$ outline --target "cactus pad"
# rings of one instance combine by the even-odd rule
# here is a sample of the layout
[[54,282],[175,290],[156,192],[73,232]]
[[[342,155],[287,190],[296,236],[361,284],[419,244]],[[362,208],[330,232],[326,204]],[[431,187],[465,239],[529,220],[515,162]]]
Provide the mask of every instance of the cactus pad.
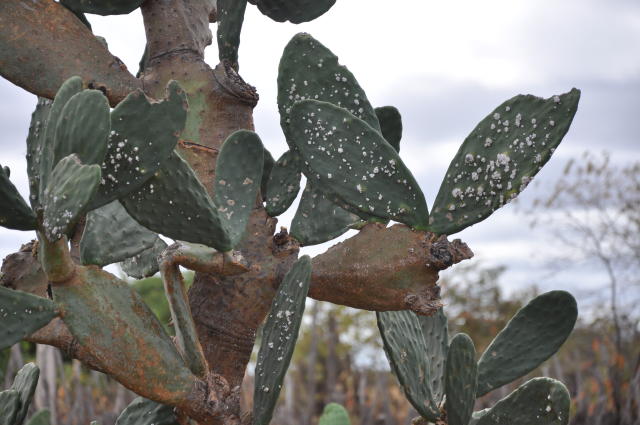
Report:
[[253,413],[253,425],[267,425],[270,421],[281,390],[283,380],[289,365],[296,343],[303,314],[311,276],[311,262],[309,256],[302,256],[285,276],[272,303],[271,309],[263,329],[263,335],[256,366]]
[[115,425],[178,425],[177,417],[174,413],[173,407],[165,405],[146,399],[142,397],[138,397],[131,402],[122,412],[117,419]]
[[17,189],[9,179],[9,169],[0,166],[0,226],[12,229],[21,230],[32,230],[36,228],[36,218],[34,213],[21,196]]
[[313,189],[308,181],[304,190],[297,210],[291,225],[291,235],[299,241],[302,246],[306,246],[318,244],[331,240],[343,234],[353,226],[362,222],[360,217],[347,211],[328,200],[322,192]]
[[272,19],[278,22],[290,21],[292,23],[297,24],[313,20],[322,15],[334,5],[336,0],[256,0],[254,2],[262,13]]
[[237,70],[238,68],[238,52],[240,41],[240,37],[247,1],[248,0],[217,0],[218,23],[217,34],[219,58],[220,62],[227,61]]
[[127,14],[138,8],[143,2],[145,0],[64,0],[64,5],[76,13],[88,13],[106,16],[107,15],[112,15]]
[[505,102],[479,123],[463,143],[450,165],[435,200],[430,219],[430,231],[439,234],[452,234],[484,219],[519,194],[548,160],[567,132],[577,109],[581,91],[574,89],[565,94],[544,99],[529,95],[519,95]]
[[15,377],[11,388],[19,393],[20,401],[20,407],[16,415],[15,420],[15,425],[21,425],[26,417],[27,414],[36,389],[40,373],[38,366],[34,363],[26,363],[18,372]]
[[16,417],[20,409],[20,394],[14,390],[11,389],[0,392],[0,425],[17,425]]
[[150,101],[140,89],[131,93],[114,108],[111,114],[111,128],[105,160],[102,166],[103,178],[97,194],[91,204],[92,209],[104,205],[141,187],[159,168],[173,152],[179,136],[185,125],[187,107],[186,95],[177,82],[171,81],[167,86],[165,99],[158,101]]
[[320,416],[318,425],[350,425],[350,421],[348,413],[345,408],[341,405],[337,403],[328,403],[324,408],[321,416]]
[[477,365],[475,357],[476,352],[471,338],[465,334],[457,334],[452,340],[448,350],[445,381],[446,385],[446,401],[447,423],[450,425],[467,425],[471,417],[476,397],[475,398],[477,383]]
[[157,234],[138,224],[126,211],[119,201],[114,201],[106,205],[90,212],[87,216],[87,220],[80,244],[80,258],[82,264],[93,264],[101,267],[106,265],[125,260],[142,252],[152,247],[158,238]]
[[157,237],[153,245],[153,246],[139,253],[132,257],[125,260],[120,263],[121,268],[127,275],[136,279],[141,279],[152,276],[159,271],[158,257],[168,245],[161,239]]
[[577,316],[577,304],[572,295],[564,291],[550,291],[535,298],[520,310],[516,314],[485,350],[478,363],[478,382],[477,397],[481,396],[528,373],[554,354],[567,339],[574,327]]
[[271,217],[275,217],[283,213],[288,209],[295,199],[300,189],[301,172],[300,169],[301,165],[299,156],[294,150],[288,150],[277,160],[272,169],[267,183],[265,195],[266,201],[266,211]]
[[52,105],[52,101],[42,97],[38,97],[38,101],[35,109],[32,115],[27,140],[27,169],[29,180],[30,197],[29,202],[34,209],[38,207],[39,203],[40,169],[42,151],[44,144],[46,127]]
[[269,151],[265,147],[264,154],[263,171],[261,181],[261,194],[263,202],[266,201],[267,186],[271,172],[275,164],[275,160]]
[[244,130],[239,130],[230,135],[223,144],[218,156],[216,166],[215,189],[215,200],[220,216],[223,220],[231,241],[231,246],[236,246],[244,235],[249,216],[256,204],[262,177],[264,150],[261,140],[255,132]]
[[51,415],[50,411],[46,409],[42,409],[32,416],[27,424],[28,425],[50,425],[50,421]]
[[221,251],[227,251],[231,249],[231,240],[219,211],[190,167],[175,151],[162,166],[142,187],[120,200],[127,211],[133,218],[146,228],[174,239],[203,244],[217,249]]
[[12,290],[4,287],[0,287],[0,317],[3,326],[0,330],[0,350],[11,346],[49,323],[58,314],[55,303],[48,299],[29,294],[21,291]]
[[480,425],[565,425],[569,423],[570,397],[566,388],[561,382],[548,378],[534,378],[521,386],[505,398],[499,401],[490,409],[483,411],[475,424]]
[[42,200],[44,211],[43,225],[45,235],[49,241],[54,241],[69,233],[73,228],[81,214],[85,212],[86,207],[98,188],[101,174],[99,165],[82,165],[76,156],[72,154],[62,159],[56,166],[51,175]]
[[426,356],[427,346],[418,317],[411,311],[404,310],[402,311],[388,311],[376,313],[378,327],[383,341],[384,349],[392,369],[404,391],[407,398],[419,414],[434,423],[441,415],[431,387],[431,372],[430,357]]
[[290,126],[292,137],[305,163],[305,174],[310,181],[333,200],[337,199],[341,206],[385,219],[392,219],[422,230],[427,227],[428,213],[426,202],[416,180],[395,151],[376,130],[344,109],[328,103],[311,100],[297,102],[292,109]]
[[421,325],[427,348],[426,355],[429,359],[431,385],[434,399],[439,405],[442,401],[445,393],[445,368],[449,343],[448,336],[448,321],[443,308],[441,308],[432,316],[418,316]]
[[403,129],[402,124],[401,116],[397,108],[390,106],[385,106],[376,108],[374,109],[379,122],[381,130],[381,133],[387,142],[399,153]]

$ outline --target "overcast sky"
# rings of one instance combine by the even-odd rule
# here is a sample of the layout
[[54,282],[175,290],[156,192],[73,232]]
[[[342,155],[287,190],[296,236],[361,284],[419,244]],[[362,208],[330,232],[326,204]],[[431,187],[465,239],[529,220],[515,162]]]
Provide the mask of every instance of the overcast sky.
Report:
[[[287,41],[297,32],[307,31],[332,50],[355,75],[374,106],[394,105],[402,112],[404,128],[400,154],[421,184],[428,202],[431,206],[445,171],[460,143],[481,119],[503,101],[521,92],[547,97],[578,87],[583,93],[572,128],[550,162],[536,178],[539,188],[529,189],[520,196],[526,204],[545,186],[550,186],[566,161],[585,150],[609,150],[617,163],[639,159],[640,109],[640,3],[636,0],[583,0],[463,1],[401,0],[394,2],[375,0],[338,0],[334,8],[314,22],[300,25],[276,23],[261,15],[254,6],[248,5],[240,50],[240,72],[244,79],[257,87],[261,99],[255,111],[256,130],[275,158],[287,149],[279,125],[276,101],[276,82],[278,59]],[[508,290],[534,283],[545,289],[570,289],[575,291],[602,286],[605,276],[596,270],[573,269],[550,276],[544,266],[553,250],[553,241],[544,230],[530,231],[527,218],[509,205],[483,222],[454,236],[465,240],[484,264],[509,264],[503,283]],[[12,168],[12,179],[27,197],[25,141],[35,97],[2,79],[0,86],[1,163]],[[141,15],[136,11],[128,16],[110,17],[89,16],[95,33],[106,38],[112,51],[135,73],[145,44]],[[0,256],[4,257],[34,236],[0,228]],[[217,62],[216,48],[210,46],[205,57],[213,67]],[[295,211],[294,207],[281,218],[281,224],[288,225]],[[330,244],[306,249],[311,255],[325,250]]]

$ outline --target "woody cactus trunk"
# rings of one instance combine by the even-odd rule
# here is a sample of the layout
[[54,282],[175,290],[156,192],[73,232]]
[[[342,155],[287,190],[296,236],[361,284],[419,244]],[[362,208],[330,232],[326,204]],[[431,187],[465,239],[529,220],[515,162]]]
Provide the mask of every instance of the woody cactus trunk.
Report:
[[[108,374],[143,397],[124,410],[118,423],[269,424],[294,347],[307,297],[377,312],[387,357],[408,398],[422,417],[415,420],[440,424],[567,423],[569,398],[563,384],[545,377],[530,381],[491,409],[473,413],[474,399],[531,371],[558,349],[571,332],[577,313],[574,299],[565,292],[544,293],[519,312],[478,361],[469,336],[449,337],[437,280],[439,272],[474,255],[464,243],[446,237],[482,220],[516,196],[547,161],[567,131],[578,106],[579,90],[548,99],[519,95],[498,106],[470,134],[451,163],[430,213],[418,184],[399,156],[402,127],[400,112],[392,106],[373,108],[355,77],[330,50],[308,34],[298,34],[285,46],[279,68],[278,103],[282,128],[289,150],[275,161],[253,131],[252,111],[258,101],[257,91],[239,76],[238,49],[246,0],[8,0],[0,3],[0,74],[39,97],[26,143],[30,190],[29,207],[11,183],[9,168],[0,168],[0,224],[8,228],[37,231],[38,240],[5,259],[0,290],[0,350],[23,339],[57,347],[92,368]],[[92,31],[84,13],[108,15],[128,13],[140,7],[148,39],[139,73],[135,77]],[[135,279],[161,272],[176,334],[173,340],[129,285],[101,268],[114,262]],[[257,0],[250,2],[270,19],[300,23],[315,19],[331,8],[335,1]],[[240,412],[239,390],[258,330],[265,323],[256,369],[253,411]],[[23,421],[31,397],[13,389],[0,394],[0,409],[17,424]],[[351,228],[360,232],[313,259],[299,255],[299,247],[332,240]],[[277,216],[289,208],[300,191],[302,173],[307,181],[290,230],[276,230]],[[220,63],[212,69],[204,60],[204,49],[213,42],[210,24],[215,22]],[[196,270],[194,283],[187,294],[179,267]]]

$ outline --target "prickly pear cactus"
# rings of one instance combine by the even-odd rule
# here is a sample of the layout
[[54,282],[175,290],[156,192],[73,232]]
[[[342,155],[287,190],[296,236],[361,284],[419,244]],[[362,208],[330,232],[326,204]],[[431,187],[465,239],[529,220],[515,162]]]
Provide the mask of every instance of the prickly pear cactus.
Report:
[[401,116],[397,108],[391,106],[375,107],[375,112],[381,128],[381,132],[386,141],[399,153],[400,149],[400,143],[402,136],[402,131],[403,129]]
[[301,171],[301,167],[299,155],[294,151],[288,150],[276,161],[271,170],[266,187],[265,198],[266,203],[265,207],[267,212],[270,216],[275,217],[281,214],[287,210],[296,198],[300,189]]
[[168,245],[163,240],[158,237],[151,247],[121,262],[120,265],[122,269],[127,275],[136,279],[141,279],[152,276],[159,271],[158,257]]
[[449,425],[467,425],[471,417],[476,398],[477,378],[477,366],[475,356],[476,353],[474,345],[470,337],[465,334],[457,334],[451,341],[448,351],[445,376],[447,421]]
[[311,21],[322,15],[334,5],[336,0],[255,0],[251,2],[257,5],[259,9],[263,14],[276,21],[280,22],[289,21],[295,24]]
[[51,415],[50,411],[46,409],[42,409],[32,416],[27,424],[28,425],[50,425],[51,421],[51,419],[50,421]]
[[238,52],[240,41],[240,37],[247,1],[248,0],[217,0],[217,14],[218,26],[217,31],[219,60],[222,62],[229,62],[237,71],[238,67]]
[[21,196],[18,191],[9,178],[9,171],[8,167],[0,167],[0,226],[12,229],[21,230],[32,230],[36,228],[36,218],[34,213]]
[[139,396],[128,405],[122,412],[116,420],[116,425],[178,425],[177,417],[174,413],[173,407],[157,403]]
[[7,348],[23,339],[49,323],[52,319],[58,315],[58,309],[54,302],[48,299],[29,294],[21,291],[11,290],[4,287],[0,286],[0,319],[2,326],[0,329],[0,350]]
[[28,363],[20,369],[15,378],[11,388],[19,393],[20,406],[15,417],[15,424],[18,425],[22,424],[28,412],[32,400],[35,393],[36,388],[40,373],[39,367],[32,363]]
[[418,316],[426,344],[426,357],[430,359],[429,364],[430,368],[431,386],[435,402],[439,405],[443,400],[445,393],[445,370],[449,345],[448,328],[448,321],[444,312],[444,308],[440,308],[433,316]]
[[17,424],[16,417],[18,414],[20,407],[20,394],[15,390],[10,389],[5,391],[0,392],[0,413],[3,413],[0,416],[0,425],[13,425]]
[[351,424],[348,413],[345,408],[341,405],[337,403],[328,403],[324,408],[322,414],[319,419],[318,425],[349,425]]

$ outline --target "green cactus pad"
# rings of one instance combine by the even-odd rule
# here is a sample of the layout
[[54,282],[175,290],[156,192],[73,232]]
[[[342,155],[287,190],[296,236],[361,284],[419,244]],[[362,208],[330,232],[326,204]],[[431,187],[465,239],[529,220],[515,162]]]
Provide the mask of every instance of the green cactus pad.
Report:
[[0,328],[0,350],[11,346],[49,323],[52,319],[58,315],[56,305],[51,300],[33,295],[20,291],[13,290],[0,286],[0,317],[2,324],[2,328]]
[[403,311],[376,312],[378,326],[383,342],[384,349],[390,364],[391,368],[403,389],[407,398],[419,414],[434,423],[439,418],[440,414],[431,385],[431,358],[425,355],[428,350],[419,319],[412,311],[405,310]]
[[158,101],[152,101],[140,90],[131,93],[115,107],[111,114],[111,131],[108,142],[108,148],[102,168],[103,178],[97,194],[91,204],[91,209],[99,207],[124,196],[132,191],[140,188],[154,174],[173,152],[181,132],[185,126],[187,106],[186,95],[177,82],[171,81],[167,86],[165,99]]
[[9,169],[0,166],[0,226],[12,229],[21,230],[32,230],[36,228],[36,217],[34,213],[24,200],[9,178]]
[[50,421],[51,415],[50,411],[47,409],[42,409],[32,416],[27,424],[28,425],[50,425]]
[[166,161],[162,167],[139,189],[120,199],[129,214],[143,226],[155,232],[163,234],[174,239],[203,244],[215,248],[220,251],[227,251],[232,248],[231,239],[218,210],[191,168],[175,151]]
[[152,247],[158,238],[157,234],[147,229],[131,218],[119,201],[114,201],[102,207],[88,213],[85,227],[80,244],[80,258],[82,264],[93,264],[101,267],[110,264],[128,259]]
[[465,334],[457,334],[452,340],[448,350],[445,379],[446,393],[446,401],[447,423],[450,425],[467,425],[471,417],[476,397],[475,398],[477,383],[477,365],[475,357],[476,353],[473,342],[469,336]]
[[177,417],[174,413],[173,407],[165,405],[146,399],[142,397],[138,397],[131,402],[122,412],[117,419],[115,425],[178,425]]
[[285,276],[272,303],[270,312],[264,325],[262,340],[256,365],[253,413],[253,425],[267,425],[270,421],[281,390],[283,380],[289,365],[296,343],[303,314],[311,276],[311,259],[305,255],[299,259]]
[[265,15],[278,22],[290,21],[292,23],[297,24],[313,20],[322,15],[334,5],[336,0],[258,0],[251,2],[257,5],[260,11]]
[[288,150],[278,159],[272,169],[267,183],[265,195],[266,201],[266,211],[271,217],[275,217],[283,213],[288,209],[295,199],[300,189],[301,172],[300,167],[301,167],[299,155],[294,151]]
[[127,14],[140,7],[144,0],[64,0],[64,5],[76,13],[88,13],[106,16],[107,15],[112,15]]
[[257,134],[251,131],[239,130],[230,135],[223,144],[216,163],[215,192],[215,203],[218,207],[218,211],[223,220],[233,247],[237,245],[243,237],[250,214],[256,204],[262,176],[264,149],[261,141]]
[[399,153],[403,129],[401,116],[397,108],[390,106],[380,107],[374,109],[381,128],[381,133],[387,142]]
[[328,103],[311,100],[304,100],[295,104],[291,112],[291,133],[305,164],[303,171],[310,181],[334,201],[333,197],[353,212],[358,211],[385,219],[392,219],[409,225],[417,229],[425,229],[428,221],[428,212],[426,202],[417,182],[396,152],[376,130],[344,109]]
[[17,373],[11,388],[19,393],[20,399],[20,407],[15,417],[15,425],[21,425],[26,417],[34,395],[38,381],[40,373],[38,366],[34,363],[27,363]]
[[429,359],[431,386],[434,399],[438,405],[442,402],[445,392],[445,368],[447,357],[449,343],[448,336],[448,321],[443,309],[441,308],[432,316],[418,316],[421,325],[427,348],[426,355]]
[[162,239],[157,238],[153,246],[143,251],[132,257],[127,259],[120,263],[121,268],[127,275],[136,279],[141,279],[152,276],[159,271],[158,257],[168,245]]
[[496,403],[492,408],[482,414],[476,423],[478,425],[564,425],[568,424],[571,400],[567,389],[561,382],[548,378],[534,378],[521,386],[505,398]]
[[45,235],[49,241],[54,241],[69,233],[73,228],[78,219],[85,210],[91,198],[95,193],[99,185],[101,173],[99,165],[82,165],[76,156],[72,154],[62,159],[56,166],[51,175],[42,200],[44,211],[43,225]]
[[20,409],[20,394],[14,390],[10,389],[5,391],[0,392],[0,425],[16,425],[16,417]]
[[555,353],[567,339],[574,327],[577,317],[577,304],[572,295],[564,291],[550,291],[535,298],[520,310],[516,314],[490,344],[482,355],[478,363],[478,383],[477,396],[479,397],[530,372]]
[[463,143],[450,165],[438,193],[431,213],[429,230],[438,234],[452,234],[485,219],[496,210],[517,196],[548,160],[567,132],[575,114],[580,96],[580,90],[573,89],[565,94],[544,99],[529,95],[519,95],[503,103],[477,125]]
[[320,416],[318,425],[350,425],[350,419],[348,413],[345,408],[341,405],[337,403],[328,403],[324,408],[321,416]]
[[54,166],[63,158],[71,154],[75,154],[83,164],[89,165],[94,164],[102,165],[107,147],[107,140],[110,129],[110,109],[106,98],[99,90],[84,90],[71,97],[62,110],[58,119],[55,130],[54,141],[53,162]]
[[291,235],[299,241],[302,246],[306,246],[318,244],[331,240],[343,234],[353,226],[362,222],[360,217],[347,211],[328,200],[322,192],[313,189],[308,181],[301,197],[300,203],[291,224]]
[[52,105],[52,101],[42,97],[38,97],[37,105],[32,115],[27,140],[27,169],[29,181],[30,197],[29,202],[34,209],[39,206],[39,195],[41,158],[44,147],[46,127]]
[[238,52],[240,41],[240,37],[247,1],[248,0],[217,0],[218,23],[217,34],[219,58],[220,62],[227,61],[237,70],[238,68]]
[[261,181],[261,194],[263,202],[267,201],[266,200],[267,187],[270,175],[273,168],[275,164],[275,160],[269,151],[265,147],[264,152],[263,171]]
[[345,67],[338,63],[338,58],[328,49],[308,34],[301,33],[294,36],[285,48],[279,64],[278,85],[278,104],[281,125],[289,145],[294,148],[295,137],[290,130],[290,115],[293,105],[300,100],[311,99],[328,102],[346,109],[357,117],[363,120],[377,131],[381,130],[374,110],[367,98],[365,93],[351,72]]

